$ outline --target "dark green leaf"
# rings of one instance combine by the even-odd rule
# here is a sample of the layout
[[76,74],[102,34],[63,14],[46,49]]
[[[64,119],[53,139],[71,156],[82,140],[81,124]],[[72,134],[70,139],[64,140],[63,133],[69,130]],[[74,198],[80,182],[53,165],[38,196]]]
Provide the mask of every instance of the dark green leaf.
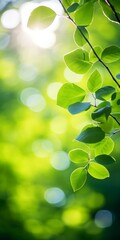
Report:
[[88,26],[91,22],[93,18],[93,11],[94,5],[93,3],[89,1],[90,2],[85,3],[79,7],[80,8],[76,11],[75,16],[75,21],[77,25],[82,26]]
[[98,105],[98,109],[93,112],[92,114],[92,118],[93,120],[97,120],[101,122],[104,122],[104,119],[106,121],[107,120],[109,115],[110,115],[111,111],[111,107],[110,103],[106,101],[107,102],[103,102]]
[[78,102],[76,103],[75,103],[69,106],[68,109],[71,114],[77,114],[81,112],[85,111],[89,109],[91,105],[90,102],[84,102],[82,103]]
[[100,142],[103,138],[104,140],[105,134],[101,129],[100,127],[91,127],[89,128],[88,128],[80,133],[81,134],[77,136],[76,139],[77,140],[81,142],[90,143],[95,143]]
[[100,164],[94,162],[90,162],[88,170],[88,173],[93,177],[97,179],[104,179],[110,176],[108,171],[105,167]]
[[82,188],[84,185],[87,179],[87,172],[85,168],[81,167],[82,168],[78,168],[72,172],[70,179],[72,187],[74,191],[74,192]]
[[56,14],[52,9],[45,6],[40,6],[36,8],[32,11],[32,12],[29,18],[28,22],[28,26],[29,28],[33,28],[33,29],[37,27],[38,28],[42,29],[46,28],[51,25],[54,20],[56,16]]
[[84,99],[85,95],[85,91],[83,89],[76,85],[72,83],[67,83],[63,85],[60,89],[57,96],[57,104],[62,107],[64,108],[68,108],[68,106],[72,104],[77,102],[81,102]]
[[116,75],[116,78],[120,80],[120,73]]
[[76,11],[77,7],[78,9],[79,4],[78,3],[74,3],[66,10],[70,13]]
[[99,163],[99,164],[106,165],[110,164],[115,163],[115,159],[109,155],[104,154],[102,155],[98,155],[95,159],[95,161]]
[[85,51],[81,49],[77,49],[65,55],[64,58],[66,64],[69,68],[69,69],[78,74],[83,74],[88,71],[91,66],[90,62],[87,60],[89,60],[88,55],[89,54]]
[[106,48],[105,48],[102,53],[101,57],[104,62],[109,63],[116,61],[120,59],[120,48],[116,46],[110,46]]
[[101,88],[95,92],[96,98],[102,100],[109,99],[112,93],[115,92],[115,88],[111,86],[106,86]]

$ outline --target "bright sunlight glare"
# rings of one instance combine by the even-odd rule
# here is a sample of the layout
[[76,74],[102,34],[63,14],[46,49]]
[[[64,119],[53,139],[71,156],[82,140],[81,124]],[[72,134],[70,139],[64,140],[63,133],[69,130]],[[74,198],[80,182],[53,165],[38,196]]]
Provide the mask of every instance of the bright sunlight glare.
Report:
[[[58,15],[62,15],[63,11],[61,6],[58,1],[53,0],[51,1],[43,1],[39,4],[37,3],[29,2],[22,4],[21,8],[20,9],[21,21],[22,25],[22,29],[25,33],[29,35],[30,38],[34,44],[41,48],[50,48],[55,44],[56,40],[56,36],[54,32],[58,28],[59,24],[59,17]],[[27,27],[27,23],[30,15],[33,10],[39,6],[47,6],[54,10],[57,14],[55,19],[51,25],[47,28],[44,30],[36,29],[32,30]]]
[[17,27],[20,22],[20,16],[18,11],[14,9],[10,9],[6,11],[2,14],[1,18],[1,22],[3,26],[4,27],[8,29],[13,29]]

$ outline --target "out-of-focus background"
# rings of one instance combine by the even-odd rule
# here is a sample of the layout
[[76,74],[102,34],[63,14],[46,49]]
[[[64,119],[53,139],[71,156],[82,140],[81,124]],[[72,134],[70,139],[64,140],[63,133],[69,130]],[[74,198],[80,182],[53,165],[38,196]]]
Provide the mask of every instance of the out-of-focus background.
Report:
[[[111,175],[109,179],[102,181],[96,180],[89,176],[87,183],[82,190],[73,193],[69,180],[70,174],[75,167],[70,161],[68,157],[68,151],[75,147],[79,147],[79,143],[72,141],[90,117],[83,113],[73,117],[65,110],[57,106],[56,101],[57,92],[63,83],[68,82],[72,82],[84,86],[87,75],[83,76],[72,73],[65,65],[63,58],[64,54],[79,47],[75,45],[73,38],[74,26],[64,17],[62,17],[63,11],[58,0],[52,1],[0,0],[0,240],[42,240],[46,239],[51,240],[107,240],[120,239],[120,179],[119,181],[120,170],[119,133],[114,137],[116,143],[113,154],[117,158],[117,162],[109,167]],[[95,11],[94,20],[87,30],[90,30],[90,40],[94,46],[100,45],[103,48],[109,45],[120,45],[120,27],[116,24],[108,21],[103,15],[99,6],[95,4]],[[56,11],[58,15],[52,25],[44,32],[27,29],[27,20],[32,10],[41,3],[51,7]],[[111,66],[114,74],[118,73],[120,66],[120,61]],[[106,73],[106,82],[111,83],[110,77]]]

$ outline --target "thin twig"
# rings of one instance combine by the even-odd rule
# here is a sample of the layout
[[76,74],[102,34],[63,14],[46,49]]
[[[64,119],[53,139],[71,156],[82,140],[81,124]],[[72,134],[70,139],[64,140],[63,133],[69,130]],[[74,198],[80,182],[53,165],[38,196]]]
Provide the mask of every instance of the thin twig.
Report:
[[115,118],[117,117],[115,117],[111,114],[109,115],[116,121],[119,126],[120,126],[120,122]]
[[66,9],[63,4],[61,0],[58,0],[62,6],[64,10],[64,11],[67,15],[69,20],[74,24],[80,33],[86,41],[92,50],[96,57],[99,61],[106,69],[112,78],[113,80],[118,86],[120,89],[120,85],[117,81],[108,67],[102,60],[98,55],[94,48],[87,38],[84,34],[81,29],[75,22],[71,17]]
[[115,16],[118,23],[120,24],[120,20],[118,15],[114,7],[110,2],[109,0],[105,0],[106,2],[106,4],[107,2],[109,6],[112,10]]

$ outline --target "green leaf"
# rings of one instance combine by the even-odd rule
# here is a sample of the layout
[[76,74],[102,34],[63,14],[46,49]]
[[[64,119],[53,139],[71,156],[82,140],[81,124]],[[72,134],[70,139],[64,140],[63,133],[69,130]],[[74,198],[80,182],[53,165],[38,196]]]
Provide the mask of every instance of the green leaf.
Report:
[[98,155],[95,159],[95,161],[99,163],[99,164],[106,165],[110,164],[115,163],[115,159],[109,155],[104,154],[102,155]]
[[114,142],[110,137],[106,137],[100,142],[95,144],[93,147],[95,151],[95,156],[103,154],[109,154],[113,151],[114,147]]
[[95,70],[91,75],[88,80],[87,85],[88,88],[90,92],[95,92],[101,87],[102,83],[102,79],[100,73],[99,74],[98,70]]
[[79,149],[83,151],[88,153],[89,155],[90,149],[87,144],[83,143],[84,142],[79,142]]
[[78,9],[79,4],[78,3],[74,3],[66,10],[70,13],[76,11],[77,7]]
[[87,179],[87,173],[86,169],[81,167],[82,168],[78,168],[72,172],[70,179],[72,187],[74,191],[74,192],[82,188],[84,185]]
[[[91,63],[92,62],[93,63],[97,61],[98,61],[98,59],[94,53],[93,50],[91,50],[89,55]],[[99,57],[100,58],[101,58],[102,48],[98,46],[94,47],[94,49],[95,51]]]
[[68,108],[68,106],[77,102],[81,102],[84,98],[86,93],[85,92],[83,89],[76,85],[72,83],[67,83],[63,85],[60,89],[57,96],[57,104],[62,107],[64,108]]
[[[86,41],[78,29],[76,29],[74,34],[74,38],[75,42],[78,46],[84,46],[87,42]],[[80,27],[79,25],[79,28],[85,36],[88,40],[89,39],[89,35],[88,32],[85,27]]]
[[78,102],[76,103],[75,103],[69,106],[68,109],[71,114],[77,114],[81,112],[85,111],[89,109],[91,105],[90,102],[84,102],[82,103]]
[[94,162],[90,162],[88,169],[88,173],[93,177],[97,179],[104,179],[110,176],[108,171],[105,167],[100,164]]
[[[104,15],[110,20],[115,22],[119,22],[118,21],[112,9],[109,4],[106,4],[108,3],[104,0],[98,0],[103,10]],[[119,6],[117,4],[119,0],[115,1],[117,0],[114,0],[114,5],[116,1],[116,3],[115,7],[117,10],[116,5]],[[120,18],[120,16],[117,12],[118,18]],[[114,6],[113,3],[112,5]]]
[[97,99],[104,100],[109,99],[112,93],[115,92],[115,88],[111,86],[106,86],[104,87],[103,87],[97,90],[95,93]]
[[114,8],[115,8],[116,12],[120,13],[120,0],[110,0],[111,3]]
[[104,140],[105,134],[101,128],[99,127],[90,127],[80,133],[76,138],[76,140],[87,143],[93,143],[100,142],[103,138]]
[[42,29],[46,28],[50,26],[54,20],[56,16],[56,14],[52,9],[45,6],[40,6],[36,8],[32,11],[32,12],[29,18],[28,23],[28,27],[33,29],[38,28]]
[[[74,1],[75,0],[62,0],[62,2],[65,8],[69,8],[67,7],[71,6]],[[77,2],[77,1],[76,0],[76,2]]]
[[91,22],[93,18],[93,12],[94,4],[92,2],[88,2],[80,6],[78,10],[76,11],[75,16],[75,21],[78,26],[88,26]]
[[110,46],[106,48],[105,48],[102,53],[101,57],[104,62],[109,63],[116,61],[120,59],[120,48],[116,46]]
[[88,71],[91,66],[91,65],[88,60],[89,60],[88,55],[89,54],[85,51],[81,49],[77,49],[65,55],[64,58],[66,64],[69,68],[72,71],[78,74],[83,74]]
[[97,108],[99,108],[93,112],[92,115],[91,114],[93,120],[99,121],[104,123],[105,121],[106,123],[106,119],[107,121],[109,114],[110,116],[111,110],[111,106],[109,102],[105,101],[105,102],[100,103]]
[[106,133],[108,134],[109,132],[110,134],[113,127],[113,118],[112,117],[108,117],[107,121],[103,123],[100,124],[101,129]]
[[88,163],[88,157],[89,159],[88,155],[89,154],[84,151],[78,148],[76,149],[74,149],[69,152],[69,156],[72,162],[77,163],[78,163],[80,167],[85,167]]

